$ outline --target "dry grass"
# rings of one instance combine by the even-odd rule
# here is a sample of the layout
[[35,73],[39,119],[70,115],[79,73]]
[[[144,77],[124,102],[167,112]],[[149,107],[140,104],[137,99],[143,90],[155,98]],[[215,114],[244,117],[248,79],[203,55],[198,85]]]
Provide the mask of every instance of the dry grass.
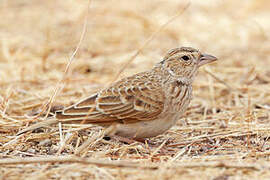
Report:
[[[270,138],[270,43],[269,39],[270,21],[269,2],[265,0],[233,1],[193,0],[187,10],[156,35],[119,77],[123,77],[147,69],[160,60],[167,50],[182,45],[195,47],[219,57],[219,61],[201,70],[194,84],[194,98],[188,112],[169,132],[151,140],[154,145],[136,143],[128,145],[113,140],[107,141],[99,138],[102,133],[101,128],[89,125],[69,126],[63,125],[61,132],[58,127],[17,136],[16,133],[33,122],[45,120],[41,117],[36,117],[53,95],[58,81],[62,78],[66,65],[80,38],[87,9],[87,1],[42,0],[3,0],[0,4],[0,126],[0,179],[125,179],[213,179],[217,180],[234,179],[270,179]],[[97,0],[92,2],[88,20],[87,32],[77,55],[65,80],[65,86],[53,103],[53,108],[62,105],[68,105],[111,83],[120,69],[151,35],[186,5],[188,1],[151,1]]]

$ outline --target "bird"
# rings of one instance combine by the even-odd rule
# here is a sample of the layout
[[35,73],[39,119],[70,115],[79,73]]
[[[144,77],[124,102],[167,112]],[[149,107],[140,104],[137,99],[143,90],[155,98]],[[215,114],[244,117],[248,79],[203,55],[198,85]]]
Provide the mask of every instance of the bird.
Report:
[[42,121],[22,130],[17,134],[20,134],[60,122],[64,124],[92,124],[107,128],[113,127],[113,134],[120,137],[136,140],[142,140],[160,135],[172,127],[183,115],[187,109],[192,97],[192,84],[199,68],[203,65],[213,62],[217,60],[215,56],[208,54],[202,53],[198,50],[191,47],[179,47],[168,51],[160,62],[155,65],[152,69],[124,78],[97,92],[61,110],[56,111],[53,119],[46,120]]

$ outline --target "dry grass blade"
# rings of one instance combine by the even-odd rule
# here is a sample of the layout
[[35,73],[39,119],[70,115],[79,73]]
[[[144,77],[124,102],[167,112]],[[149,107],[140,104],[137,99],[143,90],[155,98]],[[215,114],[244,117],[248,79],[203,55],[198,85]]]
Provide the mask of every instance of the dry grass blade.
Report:
[[49,156],[45,157],[34,157],[22,158],[2,159],[0,160],[0,164],[1,166],[6,165],[23,164],[42,163],[73,163],[90,164],[103,167],[115,167],[134,168],[141,168],[156,169],[157,167],[158,166],[145,165],[141,165],[137,163],[133,163],[125,161],[114,161],[102,160],[98,160],[86,158],[82,158],[75,156]]
[[[42,163],[72,163],[89,164],[98,166],[103,167],[110,167],[117,168],[115,167],[130,168],[154,169],[157,169],[163,166],[151,165],[142,165],[137,163],[133,163],[125,161],[116,161],[100,160],[96,160],[88,158],[82,158],[75,156],[48,156],[46,157],[36,157],[20,158],[14,159],[16,158],[8,159],[1,159],[0,161],[0,165],[4,166],[5,165],[25,164]],[[213,162],[199,162],[197,163],[180,163],[182,164],[174,163],[170,163],[170,165],[166,167],[169,168],[200,168],[204,167],[217,168],[223,167],[226,168],[245,169],[260,170],[263,168],[255,164],[239,163],[235,163]],[[263,169],[264,168],[270,169],[269,165],[264,165]]]
[[61,91],[65,84],[65,79],[66,79],[69,72],[70,67],[80,47],[85,36],[86,30],[87,32],[88,17],[90,9],[91,1],[92,0],[88,0],[87,12],[85,18],[83,26],[81,35],[78,43],[74,51],[70,57],[65,69],[64,73],[61,80],[58,82],[54,91],[54,93],[50,98],[47,104],[44,106],[43,111],[48,107],[47,112],[45,118],[47,118],[50,112],[52,105],[52,104],[57,96]]
[[232,91],[236,90],[230,86],[230,85],[220,78],[218,77],[212,72],[211,71],[210,69],[206,67],[205,69],[204,69],[206,73],[207,73],[214,78],[214,79],[223,84],[231,91]]
[[170,23],[175,20],[175,19],[181,15],[187,10],[190,5],[190,2],[188,2],[179,13],[178,13],[172,17],[158,29],[149,37],[135,53],[135,54],[131,56],[119,71],[116,75],[114,79],[113,78],[113,82],[117,80],[121,74],[131,63],[141,52],[159,33]]
[[58,122],[58,120],[56,119],[47,119],[49,120],[45,120],[40,122],[33,125],[18,132],[17,135],[18,136],[26,132],[34,130],[39,128],[46,127],[47,127]]
[[[211,168],[227,168],[244,169],[249,169],[258,171],[262,169],[263,168],[255,164],[241,163],[236,163],[212,162],[201,162],[195,163],[189,162],[191,163],[187,163],[175,164],[173,165],[179,168],[181,167],[188,168],[200,168],[204,167]],[[267,166],[267,169],[269,169],[269,166]]]
[[[217,180],[238,179],[270,179],[269,153],[270,141],[270,60],[270,44],[267,32],[270,28],[269,15],[270,4],[267,0],[255,1],[209,1],[193,0],[191,6],[187,5],[186,1],[164,0],[150,1],[128,1],[124,0],[96,1],[69,1],[13,0],[0,2],[0,130],[0,179],[154,179],[198,179],[202,180],[213,179]],[[60,109],[60,106],[68,106],[96,92],[119,77],[121,73],[127,76],[150,69],[160,60],[161,53],[178,46],[190,46],[218,57],[219,61],[200,70],[193,84],[193,99],[187,113],[170,130],[159,136],[147,140],[148,144],[137,143],[127,144],[115,139],[104,138],[100,140],[97,135],[102,134],[102,128],[94,125],[62,123],[59,131],[55,125],[50,132],[38,130],[22,135],[15,134],[21,129],[33,122],[41,121],[43,124],[33,124],[36,128],[58,123],[49,116],[46,120],[42,118],[50,107],[52,113]],[[74,53],[66,59],[68,52]],[[138,50],[130,55],[131,49]],[[108,133],[115,131],[107,128]],[[81,157],[71,156],[76,154]]]

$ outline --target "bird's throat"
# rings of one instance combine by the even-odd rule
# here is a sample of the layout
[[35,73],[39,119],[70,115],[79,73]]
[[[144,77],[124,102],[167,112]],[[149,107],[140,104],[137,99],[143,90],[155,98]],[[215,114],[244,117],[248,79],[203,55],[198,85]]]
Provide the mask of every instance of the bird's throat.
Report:
[[191,85],[192,83],[192,79],[185,77],[178,77],[176,81],[184,85]]

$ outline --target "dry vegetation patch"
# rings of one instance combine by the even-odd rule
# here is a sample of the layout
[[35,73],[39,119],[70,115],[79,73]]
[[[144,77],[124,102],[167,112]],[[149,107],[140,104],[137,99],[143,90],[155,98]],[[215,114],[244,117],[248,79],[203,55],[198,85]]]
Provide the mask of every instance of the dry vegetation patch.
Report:
[[[136,143],[129,145],[113,140],[100,139],[102,128],[90,125],[63,125],[59,134],[59,126],[54,126],[50,129],[43,129],[17,136],[17,132],[34,122],[44,120],[41,116],[36,118],[53,94],[57,82],[62,78],[68,59],[79,41],[87,8],[87,1],[80,1],[3,0],[0,4],[0,158],[0,179],[44,179],[48,178],[63,179],[188,179],[270,179],[269,157],[270,153],[270,46],[268,33],[270,29],[269,12],[270,5],[267,0],[229,1],[193,0],[186,11],[163,29],[142,51],[120,76],[122,77],[151,68],[169,49],[180,46],[191,46],[219,57],[219,61],[202,69],[194,83],[194,99],[184,117],[167,133],[151,139],[151,145]],[[65,86],[53,103],[54,109],[71,104],[77,100],[86,96],[109,84],[123,65],[150,36],[173,16],[183,9],[187,1],[146,1],[100,0],[91,2],[86,35],[65,81]],[[82,149],[83,142],[88,142],[87,146]]]

